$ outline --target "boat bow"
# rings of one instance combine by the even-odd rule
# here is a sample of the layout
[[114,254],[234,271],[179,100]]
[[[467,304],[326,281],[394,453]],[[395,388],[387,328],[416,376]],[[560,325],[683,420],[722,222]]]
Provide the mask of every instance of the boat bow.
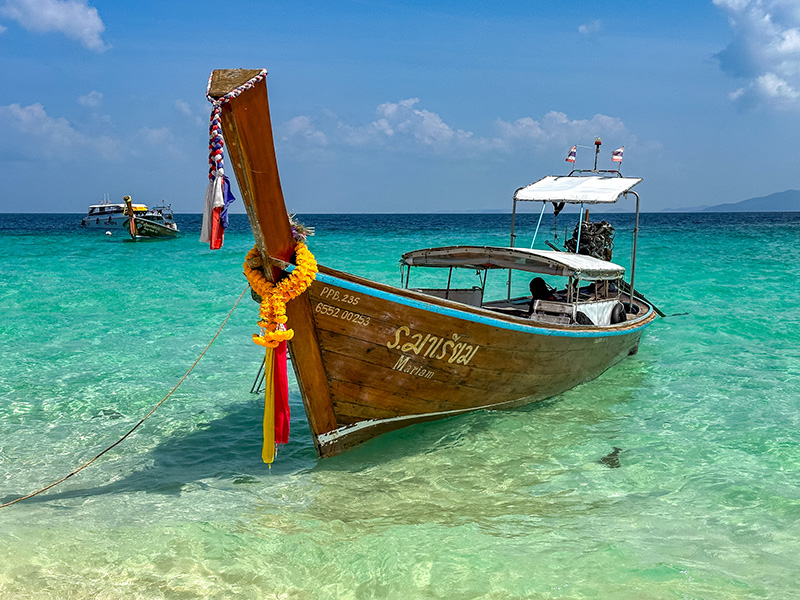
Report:
[[[611,284],[622,276],[622,267],[588,257],[519,249],[466,246],[423,250],[403,256],[407,266],[472,267],[526,270],[552,275],[569,275],[569,300],[523,298],[483,303],[483,289],[461,290],[464,301],[454,301],[447,290],[397,288],[321,266],[309,289],[286,305],[286,316],[295,336],[290,343],[292,363],[319,456],[332,456],[379,434],[411,424],[482,409],[512,407],[551,397],[597,376],[624,357],[636,352],[641,334],[654,317],[649,304],[631,299],[632,316],[600,325],[575,320],[583,299],[580,278],[592,281],[597,301],[621,309],[617,288]],[[295,242],[280,183],[275,152],[264,70],[217,70],[209,79],[208,96],[221,120],[224,137],[254,235],[264,275],[276,283],[296,268]]]

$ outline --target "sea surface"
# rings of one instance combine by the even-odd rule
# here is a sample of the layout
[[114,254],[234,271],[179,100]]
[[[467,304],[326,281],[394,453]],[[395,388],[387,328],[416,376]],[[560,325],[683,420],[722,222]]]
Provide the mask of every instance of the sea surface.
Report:
[[[331,459],[316,458],[296,383],[290,380],[292,434],[270,470],[260,459],[263,399],[250,391],[264,351],[251,342],[258,310],[246,293],[222,332],[182,385],[136,432],[77,475],[35,497],[0,510],[0,599],[473,599],[800,599],[800,213],[642,214],[635,285],[668,315],[645,330],[639,352],[597,378],[562,395],[522,409],[480,412],[398,430]],[[67,475],[119,439],[171,390],[208,344],[247,285],[240,266],[253,241],[244,215],[234,215],[222,250],[212,251],[198,241],[199,215],[177,215],[183,235],[171,241],[130,242],[121,230],[108,235],[80,230],[80,215],[2,214],[0,223],[0,504],[39,489]],[[462,243],[508,245],[509,215],[301,215],[300,220],[317,230],[309,246],[323,264],[399,285],[398,256],[415,248]],[[621,214],[607,217],[618,227],[614,261],[629,267],[633,217]],[[529,245],[538,214],[519,216],[517,245]],[[553,236],[552,217],[546,216],[536,245]],[[561,239],[576,216],[561,214],[558,225]],[[503,292],[503,275],[489,281],[491,290]]]

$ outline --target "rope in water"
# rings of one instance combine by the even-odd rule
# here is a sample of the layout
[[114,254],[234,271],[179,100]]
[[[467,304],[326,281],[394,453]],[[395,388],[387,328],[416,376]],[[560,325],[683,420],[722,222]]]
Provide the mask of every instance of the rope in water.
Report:
[[132,434],[139,427],[175,392],[192,371],[220,334],[244,295],[250,287],[249,283],[238,298],[218,329],[214,336],[187,371],[165,397],[158,402],[139,422],[130,429],[118,440],[106,448],[98,454],[67,475],[56,481],[34,492],[0,505],[0,509],[10,506],[18,502],[31,498],[52,488],[80,472],[119,444]]

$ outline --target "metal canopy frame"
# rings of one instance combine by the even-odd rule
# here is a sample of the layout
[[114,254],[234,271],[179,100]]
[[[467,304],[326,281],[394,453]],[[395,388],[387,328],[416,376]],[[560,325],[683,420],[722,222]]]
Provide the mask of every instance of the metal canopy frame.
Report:
[[[510,247],[515,247],[516,234],[515,229],[515,224],[517,208],[517,202],[542,202],[542,208],[530,247],[533,248],[540,226],[545,209],[548,202],[556,203],[561,202],[575,204],[580,204],[578,227],[578,237],[575,251],[576,255],[579,250],[581,227],[584,216],[584,204],[588,200],[566,199],[517,198],[519,192],[537,183],[553,177],[547,176],[533,183],[519,188],[514,192],[512,214],[510,242]],[[635,268],[639,226],[640,200],[639,194],[630,188],[641,182],[643,178],[626,178],[633,180],[630,186],[619,193],[614,201],[600,201],[594,202],[588,201],[588,203],[616,203],[620,196],[626,196],[631,193],[636,199],[634,233],[631,260],[631,299],[633,298],[635,277]],[[564,178],[573,177],[576,173],[580,179],[585,178],[579,174],[587,173],[600,175],[604,173],[613,174],[620,178],[626,179],[619,170],[599,170],[595,169],[590,170],[584,169],[580,170],[574,169]],[[509,269],[508,284],[508,297],[511,298],[512,271]]]

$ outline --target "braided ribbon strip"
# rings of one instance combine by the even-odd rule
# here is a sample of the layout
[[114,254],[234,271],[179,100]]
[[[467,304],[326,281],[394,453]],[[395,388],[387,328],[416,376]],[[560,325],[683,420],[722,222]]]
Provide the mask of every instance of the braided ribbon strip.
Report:
[[212,81],[211,75],[208,81],[206,97],[212,104],[212,110],[210,119],[209,140],[209,179],[213,180],[217,175],[224,176],[224,156],[223,152],[224,144],[221,127],[221,113],[222,105],[237,97],[243,92],[251,88],[266,77],[267,69],[262,69],[257,75],[232,91],[219,98],[213,98],[209,95]]

